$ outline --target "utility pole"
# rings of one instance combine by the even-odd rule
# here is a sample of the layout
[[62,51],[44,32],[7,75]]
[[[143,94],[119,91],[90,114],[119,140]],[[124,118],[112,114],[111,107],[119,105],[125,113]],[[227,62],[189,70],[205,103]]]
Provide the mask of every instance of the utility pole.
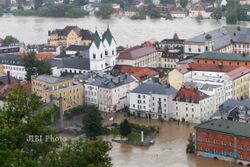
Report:
[[59,100],[59,106],[60,120],[60,130],[63,131],[64,129],[64,123],[63,116],[62,103],[62,98],[60,95]]
[[[52,112],[53,109],[53,95],[52,94],[48,97],[50,97],[50,102],[49,105]],[[54,123],[54,114],[55,113],[51,114],[51,123]]]

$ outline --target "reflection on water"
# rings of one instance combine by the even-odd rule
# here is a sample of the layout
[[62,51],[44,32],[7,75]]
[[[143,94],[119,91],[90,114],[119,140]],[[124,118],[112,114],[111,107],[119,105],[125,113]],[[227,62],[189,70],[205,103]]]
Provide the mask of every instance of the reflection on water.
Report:
[[[48,30],[56,29],[65,27],[67,25],[77,25],[80,27],[94,31],[96,26],[101,33],[106,29],[108,24],[110,25],[112,32],[118,44],[118,45],[129,46],[139,44],[146,40],[154,38],[158,40],[162,40],[163,38],[170,37],[176,32],[178,33],[181,38],[187,38],[221,26],[225,25],[225,21],[217,22],[214,20],[205,20],[198,22],[194,19],[189,18],[181,19],[167,20],[163,19],[149,20],[151,19],[143,20],[131,20],[128,18],[114,18],[111,20],[103,20],[93,17],[88,17],[75,19],[69,18],[55,18],[29,17],[16,17],[9,14],[2,17],[0,17],[0,38],[12,34],[22,41],[29,43],[46,43],[48,38]],[[250,25],[250,22],[242,23],[243,26]]]
[[[199,157],[192,155],[187,155],[185,152],[187,141],[190,132],[193,132],[193,126],[188,126],[181,123],[179,125],[174,122],[166,122],[162,123],[158,121],[151,121],[139,119],[129,119],[133,122],[138,122],[145,125],[158,125],[160,128],[160,134],[156,137],[154,145],[149,147],[143,147],[127,145],[127,144],[112,143],[113,147],[110,153],[114,167],[238,167],[238,165],[231,164],[227,162]],[[123,118],[118,118],[116,122],[119,122]]]

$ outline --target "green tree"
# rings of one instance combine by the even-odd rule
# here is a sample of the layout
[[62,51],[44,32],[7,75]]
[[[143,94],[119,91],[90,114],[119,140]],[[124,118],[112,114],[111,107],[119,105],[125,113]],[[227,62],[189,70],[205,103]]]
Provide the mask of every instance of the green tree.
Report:
[[31,76],[34,75],[39,74],[37,75],[45,74],[49,74],[47,75],[51,74],[51,67],[50,63],[46,61],[42,61],[38,60],[35,58],[35,54],[34,53],[30,53],[32,54],[29,54],[23,58],[24,65],[26,72],[26,80],[31,81]]
[[160,12],[157,7],[153,5],[149,5],[148,12],[149,17],[153,19],[160,18]]
[[6,46],[17,43],[20,41],[18,39],[10,35],[6,36],[3,42],[4,45]]
[[92,106],[87,106],[86,112],[83,116],[83,129],[87,137],[93,138],[94,137],[101,135],[103,130],[102,123],[102,119],[100,111],[94,106],[90,105]]
[[226,23],[229,24],[236,24],[238,20],[238,14],[239,2],[237,1],[232,0],[228,0],[228,2],[226,8]]
[[186,8],[187,4],[188,4],[188,0],[179,0],[180,5],[184,8]]
[[175,4],[175,0],[160,0],[160,3],[165,4]]
[[[60,142],[45,140],[45,135],[50,135],[55,138],[54,133],[48,125],[48,119],[53,111],[44,109],[42,106],[41,98],[35,94],[29,95],[24,92],[21,86],[18,86],[9,93],[6,100],[6,104],[0,112],[0,161],[1,167],[70,167],[77,167],[81,166],[88,167],[111,167],[111,159],[108,154],[111,148],[111,144],[109,142],[101,141],[95,141],[85,142],[82,140],[74,140],[74,142],[68,142],[63,144],[63,147]],[[41,135],[43,140],[44,141],[33,142],[29,140],[31,135]]]
[[237,22],[237,9],[236,8],[232,8],[232,9],[227,11],[226,18],[226,23],[229,24],[236,24]]
[[3,16],[4,12],[3,14],[3,10],[4,9],[0,8],[0,17]]
[[100,11],[98,11],[94,14],[98,17],[102,17],[100,18],[106,19],[110,18],[110,16],[114,13],[114,9],[113,9],[111,4],[102,4],[99,10]]
[[33,142],[29,140],[32,135],[37,135],[41,136],[50,135],[54,136],[53,132],[47,127],[48,123],[45,121],[51,111],[47,110],[41,110],[42,104],[41,98],[34,94],[30,95],[26,94],[21,86],[17,86],[8,94],[4,108],[0,112],[0,150],[0,162],[1,166],[16,166],[14,167],[20,166],[22,167],[27,166],[31,166],[36,163],[36,160],[45,155],[59,145],[59,143],[50,141],[46,142]]
[[125,137],[126,137],[130,134],[132,130],[131,126],[126,118],[120,125],[120,134]]
[[188,140],[188,143],[186,149],[186,153],[194,153],[195,151],[195,145],[193,137],[194,136],[190,133]]
[[109,142],[99,141],[93,141],[85,142],[81,140],[79,140],[75,142],[70,142],[59,151],[55,151],[48,154],[43,164],[46,167],[81,167],[79,166],[86,167],[110,167],[112,166],[111,162],[111,158],[109,157],[108,153],[111,149],[111,145]]
[[212,18],[218,21],[218,20],[222,18],[222,13],[223,15],[222,10],[222,8],[221,7],[217,7],[215,8],[214,8],[212,13],[211,16]]
[[35,9],[39,9],[37,8],[42,7],[43,1],[44,0],[34,0],[34,5]]

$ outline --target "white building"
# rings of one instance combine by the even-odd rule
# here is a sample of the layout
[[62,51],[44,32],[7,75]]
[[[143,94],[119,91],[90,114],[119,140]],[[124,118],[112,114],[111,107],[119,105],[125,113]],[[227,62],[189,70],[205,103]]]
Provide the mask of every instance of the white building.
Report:
[[148,82],[141,85],[133,90],[129,93],[130,114],[140,117],[142,117],[152,119],[162,119],[167,120],[172,117],[172,100],[176,94],[177,90],[171,87],[165,85],[161,85],[157,83]]
[[131,76],[125,73],[117,76],[113,76],[110,74],[105,73],[101,72],[95,72],[91,73],[92,72],[84,74],[80,77],[80,81],[84,83],[85,97],[85,103],[88,104],[92,104],[98,106],[99,110],[105,112],[115,112],[125,108],[126,106],[127,108],[129,103],[128,94],[129,92],[138,86],[138,85],[135,79]]
[[3,55],[0,55],[0,66],[1,64],[4,68],[4,72],[6,75],[8,70],[9,71],[12,77],[13,77],[20,80],[24,80],[26,77],[26,73],[25,68],[23,64],[22,58],[20,56],[12,54],[7,54]]
[[222,103],[226,101],[225,95],[226,97],[225,89],[224,85],[219,85],[204,83],[191,82],[187,82],[183,84],[186,88],[196,88],[203,93],[204,93],[209,96],[212,96],[214,100],[214,105],[215,103],[216,110],[220,108],[219,107]]
[[200,91],[196,88],[188,88],[182,87],[178,92],[173,101],[173,118],[177,120],[184,121],[186,121],[194,123],[199,123],[203,122],[207,120],[216,112],[216,108],[215,106],[213,97],[205,94]]

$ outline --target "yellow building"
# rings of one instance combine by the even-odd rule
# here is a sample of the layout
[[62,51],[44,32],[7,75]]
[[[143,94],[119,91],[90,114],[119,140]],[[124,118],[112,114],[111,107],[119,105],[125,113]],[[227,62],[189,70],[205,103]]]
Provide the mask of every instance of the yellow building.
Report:
[[230,77],[229,78],[233,81],[233,93],[234,99],[241,100],[250,98],[249,97],[249,91],[250,73],[250,69],[249,69],[246,67],[240,67],[226,74]]
[[80,27],[74,26],[67,26],[63,29],[58,29],[51,31],[48,32],[49,38],[48,42],[49,42],[50,45],[55,46],[60,46],[67,47],[71,45],[83,45],[87,46],[91,44],[93,33],[88,30],[78,28]]
[[4,66],[0,64],[0,73],[4,73]]
[[50,95],[52,95],[54,104],[58,105],[59,107],[59,97],[62,97],[62,107],[63,111],[76,107],[80,105],[83,105],[84,101],[84,96],[83,85],[77,82],[70,78],[56,77],[48,75],[38,75],[40,76],[36,76],[32,77],[32,92],[34,92],[41,96],[43,101],[46,103],[50,103]]

